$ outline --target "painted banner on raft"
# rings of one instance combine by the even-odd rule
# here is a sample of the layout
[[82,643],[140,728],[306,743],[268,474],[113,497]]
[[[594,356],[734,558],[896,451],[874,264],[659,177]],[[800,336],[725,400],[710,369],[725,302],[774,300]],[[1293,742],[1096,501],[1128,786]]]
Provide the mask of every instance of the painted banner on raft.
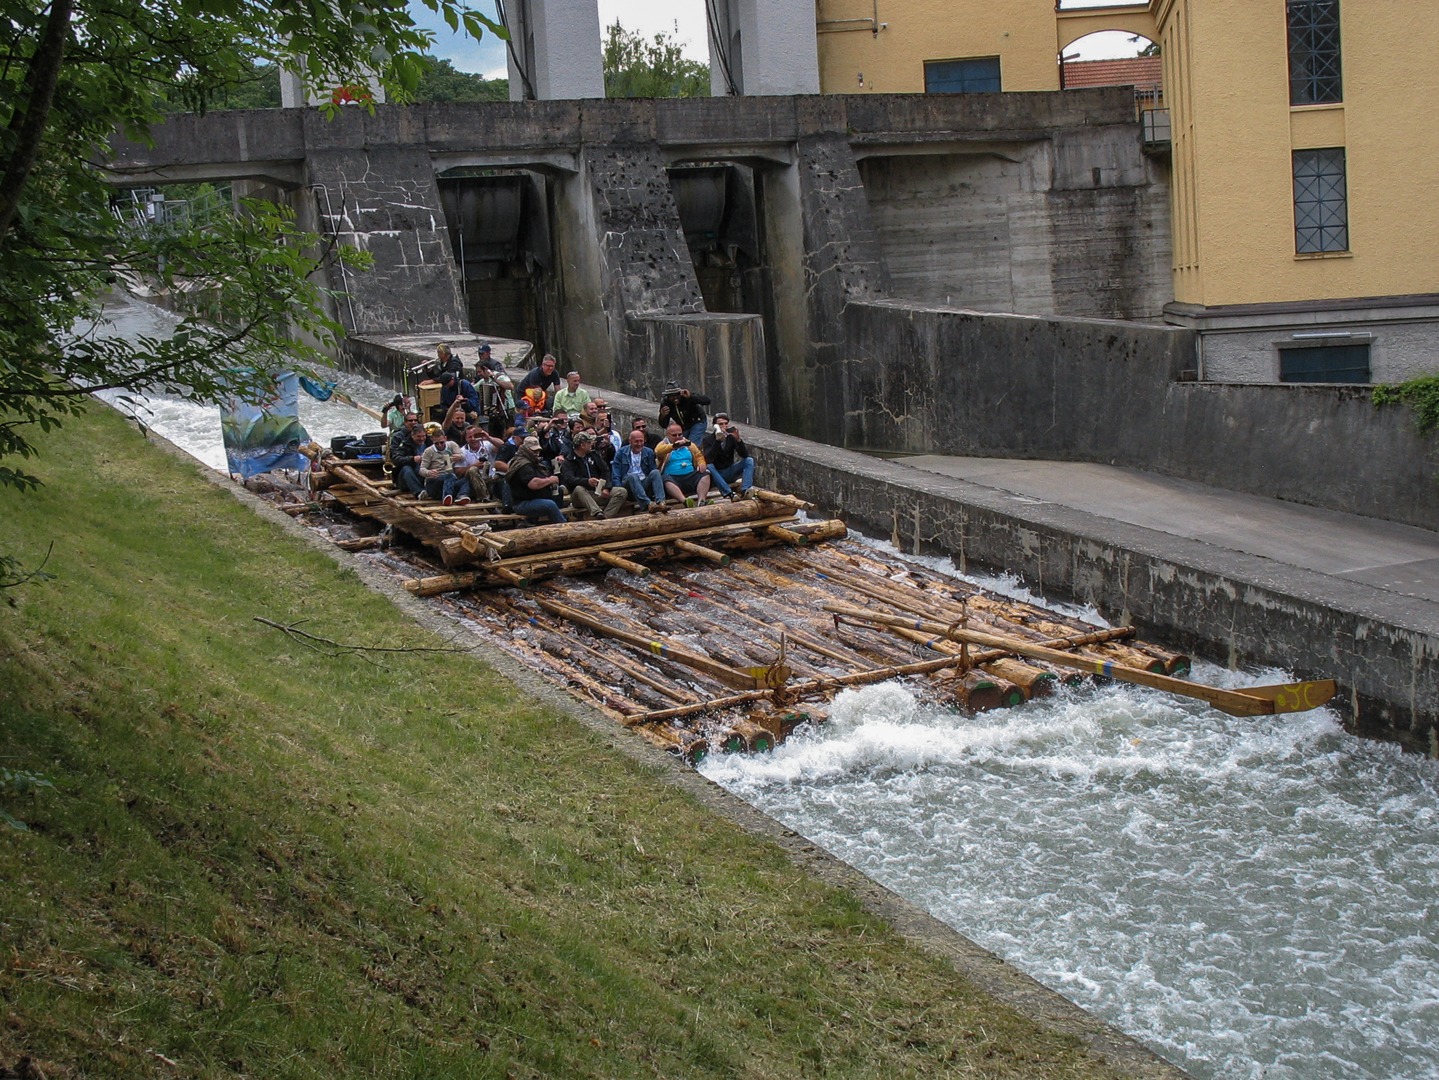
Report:
[[229,472],[245,478],[276,469],[300,469],[308,466],[308,459],[299,453],[299,447],[311,440],[298,418],[299,379],[295,373],[282,372],[275,375],[272,392],[265,400],[253,403],[229,396],[221,406],[222,434]]

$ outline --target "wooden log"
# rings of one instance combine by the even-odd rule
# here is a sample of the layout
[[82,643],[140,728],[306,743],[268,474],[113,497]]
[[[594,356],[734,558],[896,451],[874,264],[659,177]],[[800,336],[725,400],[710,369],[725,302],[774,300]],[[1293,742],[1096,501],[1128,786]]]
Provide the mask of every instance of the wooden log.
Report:
[[529,577],[504,567],[496,567],[490,571],[508,583],[519,588],[529,588],[533,583]]
[[388,542],[388,538],[378,535],[335,541],[335,545],[344,550],[352,552],[384,548]]
[[810,540],[804,535],[778,525],[769,525],[765,529],[766,534],[791,545],[798,546],[807,546]]
[[606,550],[602,550],[596,553],[597,559],[605,564],[625,571],[639,577],[648,577],[651,572],[649,567],[625,558],[613,552]]
[[[506,557],[500,561],[505,565],[529,565],[539,560],[568,559],[593,556],[600,550],[635,552],[643,548],[670,543],[677,539],[705,539],[712,543],[728,543],[730,539],[746,535],[757,527],[793,521],[793,514],[745,522],[703,526],[663,535],[644,534],[632,539],[607,541],[576,548],[557,549],[534,555]],[[485,534],[492,538],[497,551],[503,551],[508,535]],[[520,530],[526,532],[565,528],[565,525],[551,525],[532,530]],[[617,518],[615,522],[575,523],[577,524],[613,524],[627,520]]]
[[501,551],[507,558],[567,550],[616,541],[649,539],[697,529],[757,520],[773,513],[764,503],[754,500],[727,502],[659,515],[639,515],[627,518],[558,524],[518,531],[512,536],[505,537]]
[[845,538],[848,534],[848,527],[844,521],[837,519],[832,519],[826,521],[795,526],[793,530],[806,537],[810,544],[815,544]]
[[615,638],[710,675],[725,685],[742,690],[753,690],[767,684],[764,680],[773,672],[776,677],[785,673],[781,670],[751,669],[747,671],[738,670],[673,645],[626,632],[587,615],[577,609],[542,598],[537,598],[535,602],[545,611],[585,627],[598,634]]
[[1270,687],[1246,688],[1245,692],[1220,689],[1159,674],[1144,669],[1127,667],[1106,660],[1080,656],[1033,644],[931,622],[889,615],[844,604],[829,604],[825,609],[849,617],[887,624],[906,625],[923,631],[944,633],[953,639],[1005,650],[1016,654],[1206,701],[1222,711],[1239,716],[1271,715],[1277,712],[1307,711],[1329,700],[1337,690],[1332,679]]
[[765,753],[772,749],[776,742],[775,735],[768,729],[748,719],[741,719],[732,723],[731,729],[743,739],[746,750],[750,752]]
[[473,587],[482,575],[472,572],[440,575],[419,579],[408,579],[403,582],[404,587],[415,596],[424,597],[439,595],[448,592],[457,591]]
[[1006,706],[1005,696],[998,681],[986,673],[971,670],[958,680],[950,691],[955,701],[963,707],[975,712],[988,711]]
[[280,507],[281,511],[293,517],[297,517],[307,513],[317,512],[323,510],[322,504],[315,502],[309,502],[301,504],[284,505]]
[[752,493],[757,500],[773,504],[786,506],[799,510],[808,511],[814,509],[814,504],[803,500],[791,495],[775,492],[759,488],[752,488]]
[[[655,677],[616,652],[603,653],[575,637],[572,643],[576,648],[586,651],[619,669],[623,674],[650,687],[663,696],[678,703],[691,703],[698,699],[689,691]],[[506,609],[538,628],[549,625],[537,616],[525,611],[508,599],[500,599]]]
[[700,557],[721,566],[728,566],[732,560],[729,555],[684,539],[677,539],[672,543],[676,550],[682,552]]
[[1005,658],[984,665],[984,670],[994,676],[1004,679],[1018,687],[1027,699],[1046,696],[1053,691],[1058,678],[1056,673],[1026,663],[1022,661]]

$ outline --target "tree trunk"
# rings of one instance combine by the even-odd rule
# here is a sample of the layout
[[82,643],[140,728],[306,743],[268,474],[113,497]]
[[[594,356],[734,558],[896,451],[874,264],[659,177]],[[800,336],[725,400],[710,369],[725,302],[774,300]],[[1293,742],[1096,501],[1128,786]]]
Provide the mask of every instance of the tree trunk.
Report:
[[0,243],[4,240],[14,219],[20,197],[36,162],[52,105],[61,67],[73,9],[73,0],[53,0],[43,34],[32,57],[26,79],[30,97],[22,110],[18,108],[11,118],[10,127],[16,134],[16,145],[0,179]]

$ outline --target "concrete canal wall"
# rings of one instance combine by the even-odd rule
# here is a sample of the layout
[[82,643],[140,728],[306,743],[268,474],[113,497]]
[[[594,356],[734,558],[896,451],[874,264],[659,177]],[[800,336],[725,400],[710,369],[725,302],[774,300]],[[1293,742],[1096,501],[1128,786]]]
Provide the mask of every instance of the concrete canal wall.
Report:
[[1410,409],[1373,406],[1370,386],[1196,382],[1193,331],[1121,321],[980,313],[895,300],[853,302],[844,310],[844,352],[817,380],[825,441],[851,447],[925,454],[1086,461],[1145,469],[1232,490],[1439,530],[1439,489],[1434,439],[1417,434]]

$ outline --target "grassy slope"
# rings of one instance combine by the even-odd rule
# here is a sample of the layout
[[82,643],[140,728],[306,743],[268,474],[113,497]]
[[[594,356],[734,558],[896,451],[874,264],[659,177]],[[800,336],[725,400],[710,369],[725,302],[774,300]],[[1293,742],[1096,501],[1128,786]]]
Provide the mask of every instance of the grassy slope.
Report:
[[33,560],[53,537],[56,581],[16,591],[19,609],[0,608],[0,764],[49,773],[60,790],[3,802],[36,829],[0,835],[0,1065],[30,1053],[58,1074],[302,1077],[1106,1075],[1068,1040],[1046,1034],[975,992],[838,894],[795,870],[776,849],[711,816],[567,718],[533,704],[474,658],[411,654],[376,662],[311,653],[251,618],[307,619],[314,632],[357,642],[439,644],[357,580],[149,445],[107,409],[45,441],[40,494],[0,493],[0,548]]

